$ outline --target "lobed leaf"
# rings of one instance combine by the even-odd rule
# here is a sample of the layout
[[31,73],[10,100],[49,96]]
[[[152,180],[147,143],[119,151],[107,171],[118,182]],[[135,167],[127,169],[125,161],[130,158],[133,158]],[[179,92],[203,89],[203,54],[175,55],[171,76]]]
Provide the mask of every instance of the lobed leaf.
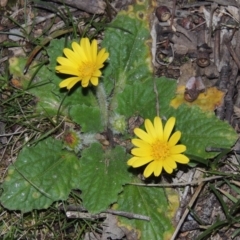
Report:
[[161,240],[164,239],[170,239],[174,231],[173,218],[179,206],[179,201],[177,193],[172,190],[167,190],[160,188],[155,187],[131,186],[125,186],[124,191],[120,196],[115,207],[119,210],[150,217],[150,221],[142,220],[131,219],[131,220],[125,218],[119,217],[119,225],[126,227],[128,229],[133,229],[138,232],[138,239],[144,240],[155,239]]
[[187,154],[198,157],[206,159],[212,158],[218,155],[220,153],[212,152],[205,152],[206,147],[211,147],[228,148],[232,147],[238,138],[236,133],[234,129],[226,122],[219,120],[213,113],[209,112],[203,112],[202,110],[195,106],[190,107],[186,105],[181,105],[177,110],[172,109],[170,114],[176,117],[176,128],[182,132],[181,142],[187,146]]
[[101,132],[104,130],[103,125],[101,119],[101,113],[98,107],[89,107],[83,104],[79,104],[71,107],[70,111],[70,115],[73,120],[81,126],[83,132]]
[[[150,80],[143,83],[134,83],[136,84],[126,86],[123,92],[119,94],[117,98],[118,102],[118,106],[117,111],[122,114],[128,117],[135,115],[139,115],[143,117],[152,119],[157,113],[157,107],[159,107],[160,115],[164,112],[168,111],[170,102],[174,96],[174,92],[176,87],[176,81],[172,80],[162,77],[163,78],[152,79],[148,79]],[[157,93],[154,92],[154,81],[156,86]],[[160,106],[156,103],[158,97],[159,99]]]
[[62,145],[60,141],[50,138],[38,143],[36,146],[23,148],[23,149],[18,156],[17,161],[11,166],[9,168],[7,176],[2,186],[3,190],[2,196],[0,198],[2,205],[10,210],[20,210],[23,212],[28,212],[34,209],[47,209],[54,201],[61,200],[66,200],[70,192],[74,188],[76,188],[79,183],[80,162],[74,154],[70,152],[62,150]]
[[122,147],[118,146],[112,149],[103,150],[101,145],[97,143],[93,143],[88,149],[86,149],[82,152],[81,165],[81,171],[79,187],[82,192],[82,196],[83,204],[86,209],[92,213],[98,213],[107,209],[113,203],[117,201],[118,192],[119,193],[123,190],[122,185],[123,185],[131,180],[130,175],[127,170],[127,166],[126,161],[129,158],[125,151]]

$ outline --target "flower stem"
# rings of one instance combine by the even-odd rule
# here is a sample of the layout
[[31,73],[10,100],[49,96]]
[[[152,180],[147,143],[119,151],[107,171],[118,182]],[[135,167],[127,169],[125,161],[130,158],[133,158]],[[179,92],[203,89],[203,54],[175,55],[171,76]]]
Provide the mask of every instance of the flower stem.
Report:
[[108,120],[108,105],[107,98],[105,90],[103,86],[103,84],[99,84],[96,89],[96,95],[98,100],[99,108],[100,106],[100,111],[102,119],[102,122],[105,129],[107,128]]

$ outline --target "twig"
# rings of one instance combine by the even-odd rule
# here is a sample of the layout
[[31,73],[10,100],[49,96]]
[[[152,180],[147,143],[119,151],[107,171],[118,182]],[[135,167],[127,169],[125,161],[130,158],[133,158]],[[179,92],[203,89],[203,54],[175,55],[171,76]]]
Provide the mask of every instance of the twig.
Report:
[[226,44],[227,48],[229,51],[236,64],[238,67],[239,70],[240,68],[240,61],[234,49],[233,48],[233,47],[230,41],[225,41],[225,46]]
[[171,240],[174,240],[176,237],[183,223],[189,212],[189,208],[191,208],[192,207],[194,203],[201,191],[205,183],[203,181],[198,187],[191,199],[181,218],[176,228],[174,233],[171,238]]
[[216,4],[215,2],[211,4],[210,19],[209,24],[209,28],[208,41],[208,45],[211,46],[211,40],[213,29],[212,24],[213,20],[213,16],[214,12],[218,6],[218,4]]
[[15,135],[21,134],[27,131],[25,129],[24,131],[11,133],[7,134],[1,134],[0,137],[5,137]]
[[[214,46],[214,62],[218,68],[220,61],[220,39],[221,31],[219,27],[218,28],[217,27],[215,31]],[[220,22],[220,24],[222,20],[221,18]]]
[[227,6],[233,6],[238,7],[238,4],[236,0],[207,0],[207,2],[214,2],[220,5]]
[[165,183],[161,184],[151,184],[135,183],[128,183],[128,185],[142,186],[145,187],[175,187],[186,186],[191,185],[189,186],[199,185],[203,183],[204,182],[210,181],[218,179],[224,178],[224,176],[215,176],[211,177],[205,178],[190,182],[182,183],[175,183],[169,184]]
[[238,69],[239,70],[235,63],[233,63],[233,66],[232,73],[230,77],[228,88],[228,91],[225,97],[225,108],[226,106],[225,115],[225,120],[228,121],[229,124],[231,124],[232,116],[234,111],[233,110],[233,105],[234,105],[233,101],[235,90],[236,81],[238,73]]
[[90,1],[80,0],[77,1],[73,0],[63,0],[65,1],[59,0],[50,0],[53,2],[58,2],[59,4],[63,4],[63,3],[72,7],[76,7],[74,8],[80,9],[89,13],[98,14],[103,14],[105,10],[106,6],[106,2],[102,0],[94,0]]
[[182,33],[186,38],[190,40],[190,42],[194,43],[194,45],[197,41],[197,38],[195,34],[193,33],[195,32],[192,32],[188,31],[178,24],[176,23],[175,25],[176,31]]
[[176,0],[173,0],[173,4],[172,13],[170,24],[170,28],[172,29],[174,17],[175,17],[176,5]]
[[136,219],[150,221],[150,217],[138,214],[128,212],[112,210],[113,209],[109,209],[98,214],[93,214],[87,213],[87,210],[81,206],[70,205],[65,208],[64,206],[60,206],[59,209],[66,212],[67,217],[72,218],[83,218],[92,219],[103,218],[107,217],[107,214],[111,214],[125,217],[131,219]]
[[110,214],[122,216],[130,219],[136,219],[150,221],[150,217],[138,214],[131,213],[127,212],[119,211],[109,209],[103,212],[107,213],[111,213]]

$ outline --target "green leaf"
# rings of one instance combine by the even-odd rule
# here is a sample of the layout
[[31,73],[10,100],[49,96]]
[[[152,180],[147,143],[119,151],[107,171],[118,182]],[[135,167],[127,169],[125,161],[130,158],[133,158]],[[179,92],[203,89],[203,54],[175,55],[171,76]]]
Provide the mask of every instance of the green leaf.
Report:
[[105,47],[110,54],[110,60],[107,66],[104,70],[104,80],[103,80],[107,93],[110,94],[114,87],[113,96],[113,104],[115,101],[115,97],[124,89],[126,84],[142,83],[151,77],[151,61],[150,52],[146,42],[150,39],[150,36],[148,26],[145,22],[138,19],[129,17],[124,14],[119,14],[112,23],[114,27],[110,27],[106,30],[104,39],[101,45]]
[[85,105],[81,104],[77,105],[74,105],[70,110],[70,115],[74,121],[80,125],[81,125],[82,131],[85,132],[99,132],[103,131],[103,127],[101,119],[101,114],[99,108],[95,107],[89,107]]
[[47,209],[54,201],[61,200],[66,200],[72,188],[76,188],[79,183],[80,162],[74,154],[66,151],[62,151],[62,145],[60,141],[50,138],[41,142],[39,142],[35,147],[25,147],[19,155],[16,162],[10,168],[9,166],[8,174],[3,184],[3,193],[0,199],[3,206],[11,210],[20,210],[23,212],[27,212],[36,209]]
[[42,67],[35,78],[30,87],[28,91],[36,97],[37,104],[36,107],[36,112],[39,113],[44,116],[52,117],[56,115],[60,106],[61,98],[65,95],[61,94],[60,94],[58,86],[55,80],[55,82],[54,83],[54,79],[56,79],[46,66],[42,66]]
[[133,229],[137,230],[138,234],[138,239],[144,240],[155,239],[159,240],[166,239],[170,239],[174,231],[173,221],[172,220],[179,206],[179,202],[177,193],[172,190],[165,190],[161,188],[153,187],[125,186],[123,192],[120,196],[117,202],[116,206],[117,210],[123,211],[150,217],[150,221],[140,220],[133,219],[131,220],[125,218],[119,217],[120,223],[121,226],[125,226],[129,230]]
[[101,145],[97,143],[93,143],[91,147],[87,149],[82,152],[81,165],[80,185],[79,187],[82,191],[82,196],[83,204],[86,209],[92,213],[98,213],[107,209],[113,203],[117,200],[118,193],[122,191],[122,185],[130,181],[130,173],[128,173],[127,168],[126,160],[128,159],[128,156],[123,148],[119,146],[113,149],[108,149],[104,151]]
[[212,158],[219,154],[214,152],[206,152],[205,149],[206,147],[210,147],[229,148],[234,145],[237,139],[237,135],[235,131],[229,124],[218,119],[213,113],[209,112],[204,112],[197,107],[190,107],[185,105],[181,105],[178,109],[172,109],[169,116],[172,115],[176,117],[176,129],[182,131],[181,143],[187,146],[187,154],[205,159]]
[[70,45],[71,42],[66,43],[66,38],[62,38],[60,39],[55,39],[51,40],[51,41],[48,47],[47,52],[49,56],[49,60],[50,64],[48,65],[49,69],[53,72],[55,72],[55,68],[57,65],[57,60],[56,62],[57,57],[64,56],[63,51],[64,48],[67,47],[71,47]]
[[[167,112],[169,108],[169,104],[171,100],[175,95],[176,81],[168,79],[163,77],[155,80],[150,79],[142,83],[134,83],[136,84],[126,86],[123,92],[119,94],[117,98],[118,102],[118,106],[117,111],[122,114],[128,117],[135,115],[140,115],[145,118],[152,118],[157,115],[157,111],[156,106],[157,97],[159,98],[160,108],[160,116],[162,112]],[[154,80],[156,85],[157,95],[154,91]],[[165,109],[165,111],[162,110]]]

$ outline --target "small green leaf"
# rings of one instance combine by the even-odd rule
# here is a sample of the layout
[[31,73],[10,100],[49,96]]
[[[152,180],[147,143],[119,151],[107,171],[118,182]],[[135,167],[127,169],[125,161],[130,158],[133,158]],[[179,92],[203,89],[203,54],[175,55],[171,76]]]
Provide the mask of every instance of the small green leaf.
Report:
[[161,188],[153,187],[125,186],[123,193],[121,193],[116,205],[117,210],[128,212],[145,216],[150,217],[150,221],[133,219],[131,220],[125,218],[119,217],[120,225],[128,228],[137,230],[138,234],[138,239],[144,240],[155,239],[159,240],[166,239],[170,239],[174,231],[173,221],[172,220],[179,206],[179,202],[177,193],[172,190],[165,190]]
[[42,67],[35,78],[30,87],[28,91],[36,97],[37,104],[36,105],[36,112],[39,113],[44,116],[52,117],[57,114],[63,94],[60,94],[59,89],[56,83],[53,81],[55,78],[52,73],[53,72],[50,72],[46,66],[42,66]]
[[83,132],[99,132],[103,131],[103,127],[101,119],[101,114],[99,108],[95,107],[89,107],[85,105],[81,104],[82,105],[78,104],[71,107],[70,111],[70,115],[73,120],[81,126]]
[[3,206],[11,210],[20,210],[23,212],[27,212],[36,209],[47,209],[54,201],[61,200],[66,200],[72,188],[76,188],[79,183],[80,162],[74,154],[66,151],[62,151],[62,145],[60,141],[50,138],[39,143],[33,147],[25,147],[19,155],[16,162],[10,168],[9,166],[8,174],[3,184],[3,193],[0,199]]
[[83,204],[86,209],[92,213],[98,213],[109,208],[109,206],[117,200],[118,193],[122,191],[122,187],[125,183],[130,182],[130,173],[128,173],[127,168],[126,160],[129,158],[125,151],[122,147],[118,146],[113,149],[108,149],[104,151],[101,145],[97,143],[93,143],[91,147],[87,149],[82,152],[81,165],[80,185],[79,187],[82,191]]

